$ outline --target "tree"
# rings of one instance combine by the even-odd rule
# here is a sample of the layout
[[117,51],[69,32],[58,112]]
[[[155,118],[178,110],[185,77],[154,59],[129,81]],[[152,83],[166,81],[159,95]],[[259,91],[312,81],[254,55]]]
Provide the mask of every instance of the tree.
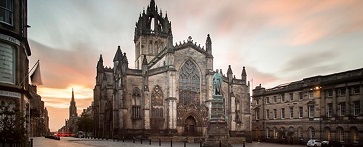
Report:
[[0,142],[19,143],[23,145],[25,145],[28,141],[26,132],[25,123],[25,117],[21,115],[20,111],[16,109],[11,110],[9,105],[4,104],[6,103],[2,103],[0,107]]
[[86,133],[87,135],[88,133],[93,131],[93,117],[91,115],[84,113],[83,113],[80,118],[79,118],[77,123],[78,127],[78,131],[82,131]]

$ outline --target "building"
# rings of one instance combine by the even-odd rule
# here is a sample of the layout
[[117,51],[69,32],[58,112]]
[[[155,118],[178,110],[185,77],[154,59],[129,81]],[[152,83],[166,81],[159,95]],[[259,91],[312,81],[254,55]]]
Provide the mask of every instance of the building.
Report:
[[[212,77],[215,72],[213,66],[212,42],[209,33],[206,38],[205,48],[197,45],[189,35],[187,41],[173,44],[173,37],[171,23],[167,15],[159,12],[154,0],[151,0],[149,6],[140,15],[135,27],[134,41],[135,47],[135,69],[131,69],[128,64],[127,54],[122,52],[119,46],[113,60],[114,64],[113,68],[104,66],[102,54],[100,57],[96,67],[97,71],[96,82],[94,89],[94,105],[93,110],[94,114],[95,128],[94,135],[97,137],[112,137],[144,135],[159,136],[167,135],[186,136],[206,137],[206,133],[210,102],[212,98]],[[223,75],[222,92],[223,96],[226,100],[225,105],[226,110],[228,127],[231,137],[245,137],[250,141],[250,100],[249,85],[245,68],[241,72],[238,79],[233,74],[231,66],[228,67],[227,75]]]
[[253,140],[278,141],[300,143],[298,142],[306,143],[309,139],[314,138],[324,140],[334,140],[342,142],[345,144],[356,144],[363,145],[363,83],[363,68],[354,70],[322,76],[317,76],[306,78],[302,80],[280,85],[270,89],[266,89],[258,85],[253,91],[252,114],[252,124]]
[[44,101],[41,100],[41,96],[37,94],[37,86],[32,86],[30,90],[30,93],[32,98],[30,101],[30,130],[29,137],[35,137],[46,136],[50,135],[49,124],[49,118],[47,109],[44,106]]
[[[29,125],[30,117],[29,112],[31,96],[29,92],[30,88],[28,75],[29,65],[28,57],[32,54],[28,43],[27,32],[28,27],[27,22],[27,1],[17,0],[1,0],[0,5],[0,77],[0,112],[2,116],[4,116],[2,113],[10,112],[12,115],[16,115],[16,117],[9,116],[14,120],[10,122],[17,123],[11,126],[15,129],[22,129],[18,126],[26,126],[26,133],[28,136],[30,129]],[[3,127],[0,127],[0,134],[4,134],[6,138],[12,135],[6,133]],[[8,125],[10,124],[0,120],[0,126]],[[15,138],[20,138],[20,136],[13,136]],[[26,122],[26,125],[21,124]]]
[[72,88],[72,95],[69,108],[69,118],[66,123],[66,128],[67,128],[69,132],[67,133],[72,134],[76,134],[78,130],[77,131],[77,126],[78,116],[76,104],[74,97],[74,92]]

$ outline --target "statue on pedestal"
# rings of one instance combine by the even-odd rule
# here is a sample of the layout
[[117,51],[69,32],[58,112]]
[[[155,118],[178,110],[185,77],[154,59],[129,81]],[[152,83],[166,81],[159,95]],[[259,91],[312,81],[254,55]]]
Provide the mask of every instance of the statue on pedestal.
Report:
[[211,116],[208,121],[207,136],[206,141],[203,145],[203,147],[231,147],[231,145],[229,142],[229,135],[228,128],[226,120],[225,108],[224,107],[225,103],[224,98],[222,94],[222,88],[223,76],[219,72],[217,69],[213,76],[213,92],[210,111],[211,115],[209,116]]
[[213,95],[222,95],[221,92],[222,76],[219,72],[217,68],[215,75],[214,73],[213,78]]

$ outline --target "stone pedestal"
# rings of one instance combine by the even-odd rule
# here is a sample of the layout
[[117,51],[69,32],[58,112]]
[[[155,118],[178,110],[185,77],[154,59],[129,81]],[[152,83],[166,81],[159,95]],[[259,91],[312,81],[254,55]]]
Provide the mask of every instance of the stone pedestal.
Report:
[[207,133],[208,137],[207,136],[206,141],[203,145],[203,147],[232,147],[229,143],[229,131],[225,116],[224,101],[223,97],[220,95],[213,95],[213,98],[211,102],[211,109],[210,113],[211,113],[208,123]]
[[231,145],[229,143],[229,134],[226,121],[210,121],[208,124],[207,135],[209,136],[206,138],[206,142],[203,145],[203,147],[231,147]]

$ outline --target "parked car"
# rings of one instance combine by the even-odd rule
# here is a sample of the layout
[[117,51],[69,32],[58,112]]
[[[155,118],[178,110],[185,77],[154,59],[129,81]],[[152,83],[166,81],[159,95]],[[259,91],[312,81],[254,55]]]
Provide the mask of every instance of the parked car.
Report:
[[321,147],[321,141],[316,139],[310,139],[307,143],[307,147]]
[[338,141],[322,141],[321,146],[322,147],[343,147],[343,145]]

